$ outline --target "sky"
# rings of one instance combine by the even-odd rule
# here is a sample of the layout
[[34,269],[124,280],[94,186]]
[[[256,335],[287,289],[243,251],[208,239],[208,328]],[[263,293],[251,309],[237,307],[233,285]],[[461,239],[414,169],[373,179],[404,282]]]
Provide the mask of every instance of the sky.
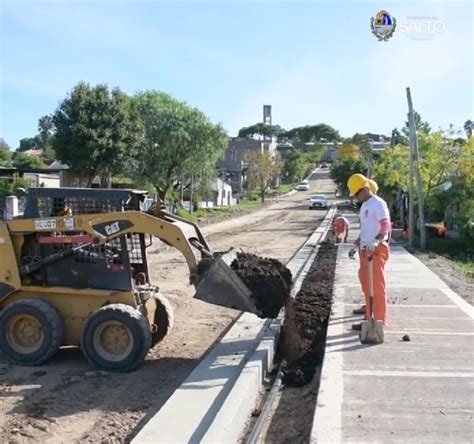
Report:
[[[35,136],[40,116],[53,113],[59,104],[79,81],[119,87],[129,94],[150,89],[160,90],[201,109],[214,123],[221,123],[232,137],[242,128],[262,120],[262,104],[272,105],[272,122],[288,129],[297,126],[321,123],[330,124],[347,138],[357,132],[390,133],[393,128],[402,126],[407,114],[406,87],[410,87],[415,108],[435,129],[453,124],[460,127],[468,119],[474,120],[473,31],[473,3],[469,0],[373,0],[365,2],[351,0],[313,1],[246,0],[170,1],[118,1],[108,0],[82,1],[0,0],[0,136],[15,150],[21,138]],[[397,21],[395,32],[388,41],[380,41],[371,33],[370,20],[381,9],[387,10]],[[431,28],[438,30],[423,40],[420,31]]]

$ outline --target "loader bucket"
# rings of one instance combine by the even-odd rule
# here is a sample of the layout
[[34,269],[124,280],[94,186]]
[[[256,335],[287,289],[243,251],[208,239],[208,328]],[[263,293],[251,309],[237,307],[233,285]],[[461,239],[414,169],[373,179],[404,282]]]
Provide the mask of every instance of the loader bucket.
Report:
[[217,256],[213,261],[211,266],[202,279],[197,287],[194,298],[216,305],[253,313],[257,313],[256,307],[254,302],[251,298],[251,292],[232,269],[230,265],[238,253],[234,250],[221,256]]

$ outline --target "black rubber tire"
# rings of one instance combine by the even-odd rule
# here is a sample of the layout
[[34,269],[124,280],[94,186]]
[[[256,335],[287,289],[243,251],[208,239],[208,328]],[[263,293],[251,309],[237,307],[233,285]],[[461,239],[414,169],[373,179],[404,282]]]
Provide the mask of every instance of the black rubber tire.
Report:
[[153,347],[160,342],[171,332],[174,322],[174,318],[173,309],[168,299],[160,294],[155,294],[154,299],[156,300],[157,306],[155,313],[154,319],[154,323],[158,329],[154,332],[152,332],[152,343],[151,347]]
[[[38,299],[23,299],[6,306],[0,313],[0,354],[9,361],[16,364],[29,366],[40,365],[52,357],[57,351],[62,343],[64,328],[63,321],[58,311],[52,305],[45,301]],[[22,353],[15,350],[11,345],[8,335],[7,326],[12,317],[21,314],[25,314],[36,319],[41,326],[43,335],[43,340],[40,346],[37,350],[30,353]]]
[[[98,367],[109,370],[126,372],[134,369],[144,360],[151,346],[151,335],[150,326],[145,316],[138,310],[133,307],[123,304],[111,304],[101,308],[95,312],[88,318],[82,334],[81,343],[81,347],[84,355],[89,362]],[[129,353],[122,360],[113,360],[101,355],[100,350],[97,350],[94,344],[94,336],[97,328],[102,324],[109,321],[115,321],[125,325],[133,338],[133,344]]]

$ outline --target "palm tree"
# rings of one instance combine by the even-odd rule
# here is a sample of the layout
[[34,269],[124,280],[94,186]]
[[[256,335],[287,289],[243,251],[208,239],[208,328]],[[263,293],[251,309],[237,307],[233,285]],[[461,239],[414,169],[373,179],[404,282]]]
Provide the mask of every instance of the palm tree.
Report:
[[463,127],[466,133],[466,135],[468,139],[472,137],[473,127],[474,129],[474,124],[471,120],[467,120],[464,124],[464,126]]
[[49,115],[45,115],[40,118],[38,122],[38,129],[43,146],[44,149],[48,143],[51,139],[53,130],[54,129],[54,125],[52,117]]

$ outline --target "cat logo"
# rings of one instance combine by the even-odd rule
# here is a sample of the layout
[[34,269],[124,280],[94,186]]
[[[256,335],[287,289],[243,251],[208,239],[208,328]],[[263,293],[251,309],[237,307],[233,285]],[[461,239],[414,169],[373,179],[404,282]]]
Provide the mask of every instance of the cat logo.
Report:
[[120,231],[119,222],[115,222],[113,223],[105,226],[105,231],[108,236],[112,235]]

